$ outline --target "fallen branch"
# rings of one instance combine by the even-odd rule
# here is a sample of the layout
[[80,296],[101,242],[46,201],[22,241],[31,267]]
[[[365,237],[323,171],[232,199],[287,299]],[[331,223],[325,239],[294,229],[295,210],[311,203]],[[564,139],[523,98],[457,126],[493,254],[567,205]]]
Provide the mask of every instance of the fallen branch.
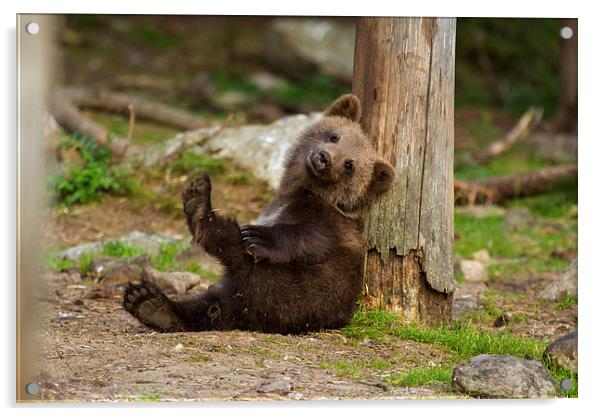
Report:
[[543,114],[543,110],[541,109],[532,107],[526,112],[522,116],[514,127],[507,133],[505,137],[489,145],[486,149],[475,152],[474,157],[481,163],[487,163],[492,159],[506,152],[519,142],[525,139],[537,126],[541,121]]
[[563,182],[569,179],[576,178],[578,170],[576,165],[563,166],[543,169],[531,172],[485,179],[467,182],[455,180],[455,200],[457,205],[493,203],[498,203],[511,198],[534,195],[548,191]]
[[89,119],[81,112],[79,108],[90,108],[122,114],[128,114],[130,121],[130,132],[133,127],[134,117],[134,108],[138,118],[155,122],[159,124],[173,127],[184,130],[193,130],[203,127],[204,122],[194,115],[187,112],[137,97],[125,94],[106,91],[99,91],[81,88],[65,88],[57,91],[52,95],[50,102],[50,111],[60,125],[67,130],[83,134],[91,138],[102,146],[108,146],[114,155],[122,158],[125,154],[129,143],[126,139],[113,134],[103,127]]
[[68,131],[79,133],[88,137],[95,141],[98,145],[109,148],[114,156],[121,159],[125,154],[128,147],[128,140],[111,133],[106,129],[82,114],[77,105],[64,90],[59,90],[51,96],[49,104],[49,111],[56,120],[59,125]]

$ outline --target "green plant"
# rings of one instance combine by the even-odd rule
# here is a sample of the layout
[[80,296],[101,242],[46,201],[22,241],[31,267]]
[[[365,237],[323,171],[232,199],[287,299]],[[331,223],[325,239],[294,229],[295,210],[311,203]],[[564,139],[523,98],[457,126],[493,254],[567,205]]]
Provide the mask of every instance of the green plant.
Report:
[[66,205],[82,204],[99,199],[104,194],[110,194],[125,195],[131,193],[136,187],[135,181],[129,177],[129,172],[122,168],[111,165],[111,154],[106,148],[100,147],[86,137],[77,135],[70,136],[66,135],[59,146],[62,150],[72,148],[77,150],[82,160],[81,166],[71,166],[66,173],[51,175],[51,182],[54,193],[58,201]]
[[178,174],[184,174],[189,175],[203,171],[212,174],[223,174],[227,169],[227,163],[221,159],[217,159],[207,155],[188,152],[183,152],[175,159],[171,166],[172,172]]
[[562,310],[567,309],[574,305],[578,304],[578,300],[576,295],[568,294],[570,295],[567,295],[559,302],[555,306],[557,310]]
[[426,385],[437,382],[446,383],[451,383],[453,368],[446,366],[440,366],[442,367],[420,368],[412,369],[406,372],[393,374],[385,377],[385,380],[394,386],[407,386],[409,387]]
[[120,241],[112,241],[103,245],[102,254],[108,256],[112,257],[125,258],[129,258],[141,255],[145,252],[137,247],[130,246]]

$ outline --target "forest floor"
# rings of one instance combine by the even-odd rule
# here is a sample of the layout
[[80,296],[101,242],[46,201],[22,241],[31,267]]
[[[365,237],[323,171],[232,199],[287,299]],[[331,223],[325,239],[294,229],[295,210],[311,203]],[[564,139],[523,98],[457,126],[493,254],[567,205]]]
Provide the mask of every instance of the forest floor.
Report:
[[[513,202],[505,207],[459,208],[456,213],[456,258],[471,258],[473,253],[485,249],[495,261],[487,267],[486,288],[479,296],[478,304],[455,317],[454,325],[481,346],[474,351],[464,351],[451,341],[431,342],[418,327],[416,334],[399,333],[387,314],[380,316],[360,311],[349,326],[339,331],[328,331],[298,336],[287,336],[236,331],[224,332],[163,334],[147,329],[126,313],[121,306],[123,284],[107,285],[96,279],[79,264],[53,258],[57,250],[87,242],[111,240],[135,230],[168,235],[182,241],[187,241],[187,229],[178,205],[179,195],[187,177],[168,184],[162,198],[148,200],[157,178],[164,178],[164,173],[156,172],[139,181],[145,190],[128,197],[106,196],[96,202],[68,207],[56,207],[46,227],[46,286],[42,298],[43,314],[39,380],[42,387],[41,399],[55,401],[142,401],[205,400],[466,398],[450,388],[451,369],[475,353],[510,353],[529,358],[539,358],[547,343],[575,329],[577,324],[576,297],[555,302],[539,299],[537,294],[545,284],[562,271],[576,254],[575,194],[571,189]],[[216,206],[246,222],[255,217],[272,193],[264,184],[250,177],[241,183],[231,181],[233,173],[241,175],[241,170],[227,161],[219,173],[214,173],[214,197]],[[534,216],[517,229],[509,229],[504,218],[513,205],[528,207]],[[215,270],[207,256],[191,261],[202,270]],[[501,328],[495,323],[503,315],[512,316]],[[204,279],[215,280],[216,274],[201,272]],[[167,269],[181,269],[180,263],[174,263]]]
[[[86,203],[52,204],[44,230],[44,288],[42,293],[37,381],[41,385],[40,399],[51,401],[154,401],[468,398],[450,388],[452,368],[479,353],[511,354],[538,360],[547,344],[577,328],[577,298],[573,296],[553,301],[541,299],[536,295],[577,257],[577,181],[541,196],[512,200],[501,206],[457,208],[455,218],[455,261],[472,258],[484,249],[490,257],[477,303],[457,313],[451,328],[425,328],[403,325],[392,313],[359,311],[348,326],[340,330],[290,336],[235,331],[163,334],[145,328],[123,310],[121,303],[123,284],[108,285],[96,279],[89,269],[91,257],[77,263],[56,258],[57,251],[83,243],[116,239],[133,231],[165,234],[180,242],[150,261],[160,270],[192,270],[211,283],[218,278],[214,263],[205,256],[183,261],[173,260],[189,239],[179,196],[187,181],[203,169],[212,175],[214,206],[245,224],[255,218],[274,194],[268,186],[231,162],[204,155],[183,155],[167,169],[158,167],[132,174],[130,183],[110,177],[128,189],[120,194],[81,194]],[[192,110],[210,125],[235,112],[234,123],[268,122],[286,113],[318,110],[349,86],[323,76],[318,83],[288,79],[284,93],[271,97],[258,95],[243,75],[264,70],[255,60],[240,59],[233,76],[222,76],[222,69],[232,57],[249,55],[253,42],[239,45],[227,29],[224,40],[202,41],[221,25],[219,19],[208,19],[206,25],[183,26],[176,16],[158,21],[144,15],[132,19],[73,17],[62,34],[66,84],[124,90]],[[520,145],[485,167],[470,161],[470,151],[502,136],[517,120],[495,109],[457,109],[456,114],[456,178],[467,180],[552,166],[526,145]],[[232,109],[216,108],[206,102],[208,85],[220,92],[237,91],[254,97],[254,104]],[[139,120],[132,139],[140,146],[158,143],[177,132]],[[88,112],[89,116],[122,137],[129,130],[127,117]],[[270,102],[271,108],[260,117],[245,113],[247,108],[261,105],[262,100]],[[516,209],[527,208],[527,214],[519,223],[509,224],[508,215]],[[60,150],[63,162],[73,158],[77,167],[83,162],[70,150]],[[241,20],[240,30],[253,40],[254,24]],[[53,148],[57,153],[68,136],[57,135]],[[116,257],[130,257],[140,254],[125,247]],[[456,274],[460,287],[466,283],[464,275]]]

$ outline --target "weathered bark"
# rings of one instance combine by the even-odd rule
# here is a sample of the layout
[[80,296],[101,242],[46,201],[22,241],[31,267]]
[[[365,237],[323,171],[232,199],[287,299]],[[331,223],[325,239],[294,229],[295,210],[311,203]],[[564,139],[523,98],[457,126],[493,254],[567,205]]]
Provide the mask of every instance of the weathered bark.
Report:
[[456,181],[456,200],[461,204],[466,202],[471,203],[498,203],[511,198],[534,195],[545,192],[566,181],[577,178],[577,165],[569,165],[542,169],[535,171],[512,175],[503,176],[468,182]]
[[455,18],[359,18],[357,25],[354,64],[353,92],[360,97],[364,108],[363,125],[366,132],[373,140],[377,151],[396,168],[398,176],[392,190],[383,196],[368,213],[365,228],[367,250],[363,299],[365,306],[391,309],[402,312],[405,318],[428,323],[447,322],[451,317],[451,303],[454,286],[452,255],[453,231],[453,170]]
[[558,131],[569,132],[576,132],[577,128],[578,100],[578,89],[577,85],[578,81],[578,41],[577,36],[578,32],[577,19],[562,19],[561,23],[561,27],[570,27],[573,32],[573,36],[569,39],[561,39],[561,69],[560,92],[560,107],[558,113],[553,122],[553,128]]

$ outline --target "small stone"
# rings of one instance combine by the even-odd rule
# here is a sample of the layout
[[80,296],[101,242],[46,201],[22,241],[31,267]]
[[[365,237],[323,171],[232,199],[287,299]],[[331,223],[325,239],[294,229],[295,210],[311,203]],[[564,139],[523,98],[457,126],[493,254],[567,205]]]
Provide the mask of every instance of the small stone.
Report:
[[95,259],[91,262],[88,272],[92,273],[96,279],[106,285],[115,284],[121,284],[133,281],[140,280],[142,269],[150,260],[147,255],[143,255],[127,259],[122,259],[103,256]]
[[287,397],[294,400],[303,400],[305,397],[303,393],[294,391],[288,394]]
[[459,264],[461,272],[467,282],[482,282],[487,280],[487,272],[484,264],[479,261],[473,260],[462,259]]
[[576,373],[578,370],[578,332],[574,331],[550,343],[544,352],[544,356],[548,358],[554,365],[565,367]]
[[491,262],[491,257],[487,249],[482,249],[472,254],[473,255],[473,259],[483,264],[487,264]]
[[178,353],[183,351],[184,349],[184,348],[183,344],[179,343],[174,347],[173,351]]
[[286,394],[293,390],[292,389],[292,384],[288,381],[273,381],[275,382],[264,383],[256,390],[260,393],[265,393]]
[[509,209],[506,213],[504,217],[504,225],[507,230],[511,231],[515,231],[526,228],[532,226],[535,222],[535,218],[527,207],[514,207]]
[[559,300],[570,295],[577,295],[578,287],[578,263],[576,257],[567,269],[558,277],[547,284],[542,291],[539,292],[538,297],[543,299],[552,300]]
[[452,382],[452,388],[474,397],[487,398],[522,398],[555,397],[557,393],[555,380],[549,374],[546,368],[539,361],[522,359],[514,356],[485,354],[474,357],[466,364],[457,366],[453,371]]
[[497,317],[493,324],[494,327],[499,327],[506,326],[514,316],[515,315],[510,312],[506,312],[501,315],[502,316]]
[[458,286],[454,292],[452,307],[452,315],[453,319],[456,319],[467,313],[476,309],[479,307],[479,295],[486,290],[487,286],[482,282],[464,282]]
[[247,80],[262,91],[267,92],[275,90],[282,88],[286,86],[286,82],[281,78],[271,73],[262,71],[251,74]]
[[192,288],[200,284],[201,280],[200,276],[194,273],[184,271],[166,272],[162,272],[149,266],[144,268],[144,278],[153,283],[163,290],[177,294],[185,294]]

